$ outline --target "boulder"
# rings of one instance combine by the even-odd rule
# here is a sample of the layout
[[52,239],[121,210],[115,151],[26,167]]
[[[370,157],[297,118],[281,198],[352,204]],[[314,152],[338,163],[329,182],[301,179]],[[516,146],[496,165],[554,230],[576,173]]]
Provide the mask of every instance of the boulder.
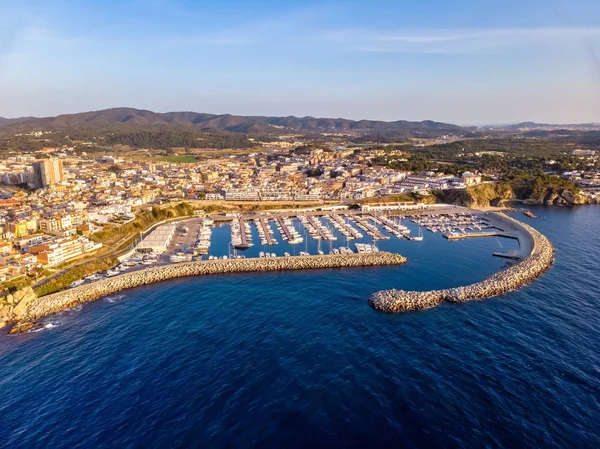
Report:
[[33,329],[39,325],[39,323],[35,322],[22,322],[15,324],[7,334],[12,335],[26,332],[32,329]]

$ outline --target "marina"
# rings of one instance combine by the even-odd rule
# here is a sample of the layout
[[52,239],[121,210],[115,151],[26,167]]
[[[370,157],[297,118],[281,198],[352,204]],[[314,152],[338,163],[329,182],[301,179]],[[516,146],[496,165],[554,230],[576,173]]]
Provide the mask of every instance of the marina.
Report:
[[349,217],[344,216],[344,218],[337,214],[332,215],[327,215],[327,218],[332,224],[347,240],[356,239],[361,239],[365,236],[361,232],[347,223],[344,219],[351,220]]
[[314,256],[331,254],[335,255],[373,251],[373,247],[394,253],[406,254],[409,246],[427,245],[423,236],[425,228],[433,234],[428,240],[457,241],[480,240],[485,237],[506,242],[501,248],[495,247],[487,253],[512,258],[519,248],[519,242],[514,239],[512,233],[494,226],[494,221],[487,214],[464,209],[458,212],[443,209],[441,213],[434,210],[427,214],[400,215],[397,211],[380,210],[363,212],[347,210],[341,211],[321,211],[277,213],[263,213],[209,216],[195,218],[176,223],[175,231],[163,255],[140,254],[125,261],[128,269],[139,269],[134,265],[165,264],[201,260],[236,259],[240,258]]
[[369,222],[369,218],[371,218],[375,224],[380,224],[378,220],[373,218],[372,216],[366,216],[362,217],[356,216],[354,218],[356,223],[358,227],[364,231],[369,236],[374,240],[383,240],[391,238],[385,235],[374,225]]

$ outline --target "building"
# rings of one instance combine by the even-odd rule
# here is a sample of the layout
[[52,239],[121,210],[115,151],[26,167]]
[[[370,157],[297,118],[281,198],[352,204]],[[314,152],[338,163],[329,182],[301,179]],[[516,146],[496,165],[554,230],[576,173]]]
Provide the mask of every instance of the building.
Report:
[[595,156],[596,152],[595,150],[590,150],[576,149],[572,151],[571,154],[575,156]]
[[64,181],[63,168],[62,161],[57,159],[45,159],[33,163],[33,184],[34,188],[40,188],[47,187],[58,184],[60,182]]
[[462,183],[468,186],[469,185],[477,184],[481,183],[482,180],[481,175],[474,174],[469,172],[464,172],[462,175]]
[[88,252],[96,250],[102,247],[102,244],[89,241],[85,238],[75,236],[50,242],[30,246],[30,253],[37,255],[37,261],[44,265],[55,266]]
[[50,233],[53,231],[57,231],[61,228],[60,224],[60,220],[54,217],[49,217],[51,218],[44,218],[39,220],[39,230],[42,232],[46,233]]
[[19,222],[13,222],[9,223],[8,229],[14,236],[18,238],[21,237],[28,235],[29,231],[28,233],[27,221],[21,221]]
[[139,243],[135,250],[138,252],[150,252],[158,254],[165,252],[175,233],[176,226],[172,224],[166,224],[159,226],[155,229]]

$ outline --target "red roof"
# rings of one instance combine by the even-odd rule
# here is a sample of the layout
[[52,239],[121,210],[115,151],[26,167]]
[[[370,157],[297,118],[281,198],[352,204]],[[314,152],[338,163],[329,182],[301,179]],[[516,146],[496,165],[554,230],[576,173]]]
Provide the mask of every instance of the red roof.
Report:
[[15,206],[20,205],[20,202],[16,200],[12,199],[3,199],[5,200],[0,200],[0,207],[4,207]]

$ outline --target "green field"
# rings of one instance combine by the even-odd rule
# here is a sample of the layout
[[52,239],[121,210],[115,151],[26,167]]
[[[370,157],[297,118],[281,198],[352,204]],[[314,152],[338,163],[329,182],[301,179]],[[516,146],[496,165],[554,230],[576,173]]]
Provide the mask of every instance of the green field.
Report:
[[198,159],[193,155],[171,155],[173,156],[168,156],[160,158],[160,160],[175,163],[191,163],[198,162]]

